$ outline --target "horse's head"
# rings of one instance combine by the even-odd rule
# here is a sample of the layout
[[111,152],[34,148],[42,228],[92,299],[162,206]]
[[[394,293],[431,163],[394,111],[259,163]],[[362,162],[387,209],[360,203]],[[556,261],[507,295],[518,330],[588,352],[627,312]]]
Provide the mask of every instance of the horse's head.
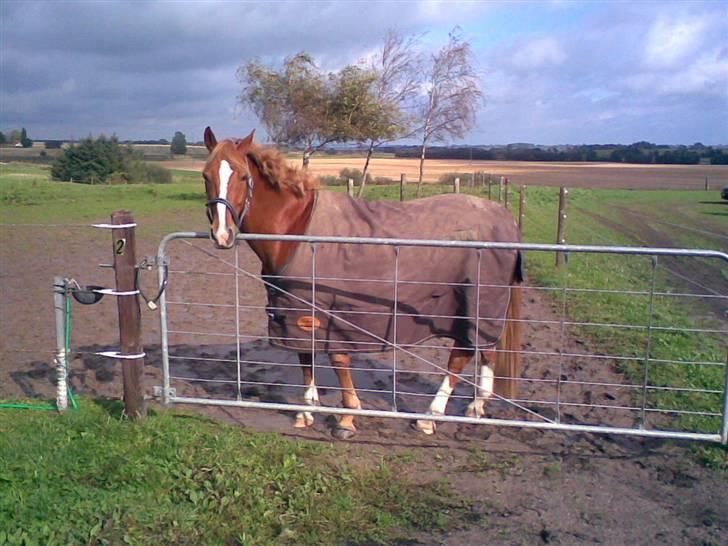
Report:
[[237,233],[242,230],[243,221],[250,207],[254,186],[254,181],[249,152],[253,141],[254,131],[243,139],[237,141],[225,140],[218,143],[211,129],[207,127],[204,133],[204,142],[210,154],[203,170],[203,175],[207,197],[206,207],[211,226],[210,237],[218,248],[228,249],[233,247]]

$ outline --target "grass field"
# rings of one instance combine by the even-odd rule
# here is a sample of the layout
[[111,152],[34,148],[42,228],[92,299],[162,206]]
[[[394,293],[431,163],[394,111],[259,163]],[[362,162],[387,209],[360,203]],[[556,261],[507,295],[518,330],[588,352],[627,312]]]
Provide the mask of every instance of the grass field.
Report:
[[254,433],[191,415],[158,414],[132,426],[120,418],[121,404],[97,404],[84,400],[79,411],[58,415],[0,409],[0,544],[16,545],[107,544],[232,544],[257,545],[280,544],[386,544],[406,536],[411,529],[438,529],[448,524],[446,513],[456,515],[460,504],[439,483],[413,483],[406,468],[407,457],[384,456],[375,462],[361,453],[336,451],[331,445],[294,442],[273,434]]
[[[414,529],[439,529],[450,522],[438,514],[457,516],[460,504],[439,481],[414,482],[407,472],[407,453],[378,459],[376,465],[350,451],[253,433],[192,417],[161,413],[136,426],[118,419],[118,408],[82,399],[81,411],[61,416],[0,409],[0,543],[18,544],[115,543],[203,544],[208,543],[255,544],[388,543],[407,538]],[[14,164],[0,166],[0,223],[82,223],[105,218],[112,209],[133,209],[143,234],[147,224],[166,231],[205,228],[202,185],[196,172],[175,171],[173,184],[148,186],[87,186],[49,181],[47,168]],[[701,191],[639,191],[578,189],[569,193],[567,242],[597,244],[643,244],[652,233],[643,229],[645,224],[676,245],[726,250],[728,223],[725,205]],[[616,278],[623,288],[644,288],[650,281],[649,261],[570,256],[567,269],[554,270],[552,254],[529,254],[527,265],[531,280],[543,285],[579,287],[613,286]],[[571,320],[621,324],[643,324],[646,318],[644,298],[620,294],[573,293],[564,303]],[[720,361],[726,354],[725,338],[719,335],[658,332],[653,337],[652,358],[679,359],[686,357]],[[525,240],[550,243],[555,239],[556,188],[528,188]],[[722,368],[667,365],[651,369],[651,383],[723,390]],[[633,329],[602,329],[574,326],[569,335],[590,338],[605,352],[644,355],[644,339]],[[655,324],[715,326],[716,319],[708,307],[677,305],[673,298],[655,302]],[[719,409],[721,395],[653,392],[647,403],[660,407],[687,406],[703,411]],[[695,447],[706,464],[728,469],[725,448]],[[697,430],[715,430],[717,418],[684,416],[679,426]],[[400,194],[397,186],[371,186],[367,199],[396,199]],[[671,290],[676,279],[660,267],[656,280],[659,289]],[[641,380],[642,364],[626,365],[620,370],[635,382]],[[435,183],[424,188],[427,195],[450,190]],[[725,276],[713,287],[725,293]]]

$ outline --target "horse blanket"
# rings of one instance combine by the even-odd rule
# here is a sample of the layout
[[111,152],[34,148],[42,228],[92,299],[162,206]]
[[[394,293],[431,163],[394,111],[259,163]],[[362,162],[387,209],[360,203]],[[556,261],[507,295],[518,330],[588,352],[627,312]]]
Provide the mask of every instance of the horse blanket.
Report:
[[[274,286],[268,286],[269,335],[272,344],[287,349],[310,352],[315,342],[315,350],[325,352],[379,352],[392,349],[391,344],[416,344],[435,336],[452,338],[460,347],[476,347],[485,348],[493,345],[501,335],[510,298],[510,286],[513,280],[522,281],[520,253],[515,250],[481,250],[480,271],[478,276],[478,251],[474,249],[431,247],[401,247],[396,260],[397,250],[391,246],[316,243],[314,251],[309,243],[300,243],[288,263],[278,273],[265,277]],[[317,191],[306,235],[514,242],[520,241],[519,231],[510,213],[498,204],[471,196],[450,194],[404,202],[368,202],[330,191]]]

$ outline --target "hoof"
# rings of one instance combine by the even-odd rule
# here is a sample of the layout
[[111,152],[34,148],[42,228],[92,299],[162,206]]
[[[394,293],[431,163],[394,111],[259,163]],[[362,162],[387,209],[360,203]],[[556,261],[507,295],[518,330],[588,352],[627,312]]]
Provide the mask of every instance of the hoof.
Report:
[[472,401],[467,407],[465,414],[466,417],[473,418],[480,418],[485,415],[485,411],[483,405],[479,405]]
[[295,428],[306,428],[312,426],[314,423],[314,419],[313,415],[309,412],[300,412],[296,414],[294,425]]
[[434,421],[418,420],[413,423],[413,427],[417,430],[427,435],[433,435],[436,431],[436,425]]
[[348,440],[352,438],[356,435],[356,429],[345,428],[340,426],[336,426],[332,431],[332,435],[339,440]]

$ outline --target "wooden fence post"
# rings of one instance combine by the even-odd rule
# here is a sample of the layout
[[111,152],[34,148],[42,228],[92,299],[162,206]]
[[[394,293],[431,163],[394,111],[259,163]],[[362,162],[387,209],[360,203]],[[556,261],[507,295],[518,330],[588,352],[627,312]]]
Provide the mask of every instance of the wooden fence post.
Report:
[[[569,190],[562,186],[560,189],[559,198],[557,231],[556,244],[565,244],[566,242],[564,236],[566,217],[566,197]],[[559,266],[563,263],[564,255],[562,252],[557,252],[555,264]]]
[[502,202],[502,195],[503,191],[504,179],[506,177],[501,176],[499,177],[498,196],[498,203]]
[[705,177],[705,191],[709,191],[709,184],[708,177]]
[[523,234],[523,227],[525,216],[525,205],[526,201],[525,197],[526,191],[526,185],[521,185],[519,193],[519,212],[518,223],[519,229]]
[[474,171],[471,176],[469,185],[471,188],[475,188],[477,183],[477,172]]
[[453,192],[457,194],[461,193],[460,192],[460,179],[459,177],[455,177],[453,184]]
[[354,192],[354,180],[350,177],[347,181],[347,191],[349,196],[353,198]]
[[[112,229],[114,265],[116,284],[117,300],[120,341],[120,355],[136,356],[143,353],[141,338],[141,316],[136,284],[136,258],[134,218],[131,212],[122,210],[111,214],[111,224],[127,226]],[[126,416],[131,419],[146,417],[143,382],[144,358],[120,358],[123,381],[123,396]]]
[[488,176],[488,199],[491,200],[492,200],[492,181],[490,173]]
[[506,177],[504,181],[504,205],[507,210],[509,207],[509,179]]
[[400,201],[403,202],[405,201],[406,187],[407,182],[406,179],[406,175],[405,173],[401,173],[400,178]]

